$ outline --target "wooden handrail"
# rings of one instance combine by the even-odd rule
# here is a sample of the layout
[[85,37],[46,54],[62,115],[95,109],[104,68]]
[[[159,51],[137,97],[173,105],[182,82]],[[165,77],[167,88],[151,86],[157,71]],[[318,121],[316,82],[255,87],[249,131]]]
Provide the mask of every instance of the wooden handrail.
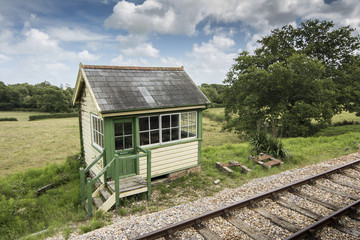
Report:
[[[92,216],[92,185],[111,168],[112,165],[115,164],[115,176],[114,176],[116,200],[116,206],[118,206],[120,202],[119,201],[119,194],[120,196],[119,187],[120,189],[119,182],[119,172],[120,160],[127,159],[137,158],[142,157],[147,157],[147,181],[148,195],[148,199],[150,199],[151,193],[151,150],[145,150],[139,147],[137,147],[138,152],[144,152],[142,153],[128,156],[124,156],[120,157],[115,151],[115,157],[92,179],[88,177],[86,182],[87,184],[87,188],[88,210],[88,216]],[[105,148],[102,153],[89,165],[85,169],[81,168],[80,169],[81,194],[82,205],[85,203],[85,175],[90,169],[93,166],[103,157],[105,158]]]
[[104,155],[105,157],[104,153],[105,155],[105,149],[103,149],[102,153],[90,164],[84,169],[85,172],[89,171],[91,167],[95,165]]

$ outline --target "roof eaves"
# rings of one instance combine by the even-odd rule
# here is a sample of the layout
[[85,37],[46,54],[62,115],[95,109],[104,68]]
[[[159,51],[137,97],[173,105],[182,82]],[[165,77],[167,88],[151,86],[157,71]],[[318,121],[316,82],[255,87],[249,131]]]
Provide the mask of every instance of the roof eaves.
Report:
[[159,107],[159,106],[152,108],[138,108],[122,110],[119,110],[103,111],[100,113],[104,114],[114,113],[129,112],[143,111],[150,110],[156,110],[177,108],[183,108],[190,107],[192,108],[198,106],[199,108],[203,108],[203,106],[207,106],[206,107],[210,104],[204,103],[200,103],[202,104],[183,105],[179,105],[167,106]]
[[100,113],[102,117],[112,117],[130,115],[148,114],[149,113],[154,114],[163,112],[178,111],[182,111],[200,109],[205,109],[209,106],[206,104],[197,104],[197,105],[177,106],[173,106],[158,108],[160,107],[154,108],[133,109],[132,110],[112,111],[105,111]]

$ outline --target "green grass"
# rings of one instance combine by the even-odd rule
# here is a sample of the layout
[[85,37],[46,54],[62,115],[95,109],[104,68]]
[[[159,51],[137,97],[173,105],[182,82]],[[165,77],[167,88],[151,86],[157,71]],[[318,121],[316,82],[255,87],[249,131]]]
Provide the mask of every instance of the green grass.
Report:
[[319,132],[314,135],[315,137],[322,136],[334,136],[341,135],[347,133],[356,132],[360,132],[360,125],[346,125],[342,126],[331,126],[325,129],[321,129]]
[[31,168],[42,167],[52,163],[56,163],[60,164],[64,162],[66,158],[79,152],[80,146],[78,122],[78,118],[53,119],[38,121],[27,121],[29,115],[33,115],[35,112],[0,112],[0,117],[15,117],[20,121],[8,122],[0,122],[0,144],[1,148],[0,161],[0,176],[18,172]]
[[229,143],[239,143],[242,141],[238,137],[234,132],[222,131],[223,126],[223,122],[216,120],[224,119],[224,108],[211,108],[204,111],[203,120],[203,128],[202,147],[213,146],[220,146]]
[[332,119],[332,123],[343,122],[344,120],[349,121],[360,121],[360,117],[357,117],[355,113],[343,112],[342,113],[335,115]]
[[[0,239],[16,239],[34,233],[46,230],[45,234],[49,234],[53,233],[55,228],[59,228],[71,222],[77,222],[86,219],[86,214],[80,203],[79,173],[78,170],[80,166],[80,160],[76,157],[69,157],[66,162],[61,165],[57,165],[53,164],[44,168],[32,169],[5,177],[0,178]],[[48,190],[40,196],[36,196],[36,190],[50,183],[54,184],[54,188]],[[26,239],[39,239],[40,235],[35,235]]]
[[97,211],[92,219],[87,222],[87,224],[81,225],[79,229],[80,229],[80,233],[84,234],[85,233],[92,231],[96,229],[101,228],[107,224],[109,224],[109,213],[105,213],[101,211]]

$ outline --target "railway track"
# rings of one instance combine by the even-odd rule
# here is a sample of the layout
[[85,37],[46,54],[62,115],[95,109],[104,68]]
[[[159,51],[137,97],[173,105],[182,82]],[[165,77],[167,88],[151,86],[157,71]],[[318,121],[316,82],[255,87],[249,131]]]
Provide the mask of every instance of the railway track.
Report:
[[233,204],[169,226],[135,238],[136,239],[252,239],[277,239],[360,239],[360,159],[351,163],[277,189],[237,202]]

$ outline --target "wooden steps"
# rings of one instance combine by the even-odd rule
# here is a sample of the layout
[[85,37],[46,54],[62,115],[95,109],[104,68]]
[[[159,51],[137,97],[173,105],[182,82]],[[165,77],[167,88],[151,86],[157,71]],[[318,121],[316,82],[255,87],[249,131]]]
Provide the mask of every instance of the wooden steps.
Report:
[[[105,212],[109,210],[116,202],[115,185],[115,181],[108,181],[107,185],[103,184],[94,191],[92,195],[93,205],[96,210],[101,210]],[[119,179],[119,198],[121,198],[141,193],[148,191],[146,181],[139,175]],[[85,204],[86,211],[88,211],[88,205],[87,200]]]
[[[133,176],[125,178],[120,178],[119,183],[119,189],[120,193],[133,190],[144,187],[147,187],[146,182],[140,175],[137,175]],[[109,180],[108,185],[112,192],[115,192],[115,183],[114,181],[110,181]]]

